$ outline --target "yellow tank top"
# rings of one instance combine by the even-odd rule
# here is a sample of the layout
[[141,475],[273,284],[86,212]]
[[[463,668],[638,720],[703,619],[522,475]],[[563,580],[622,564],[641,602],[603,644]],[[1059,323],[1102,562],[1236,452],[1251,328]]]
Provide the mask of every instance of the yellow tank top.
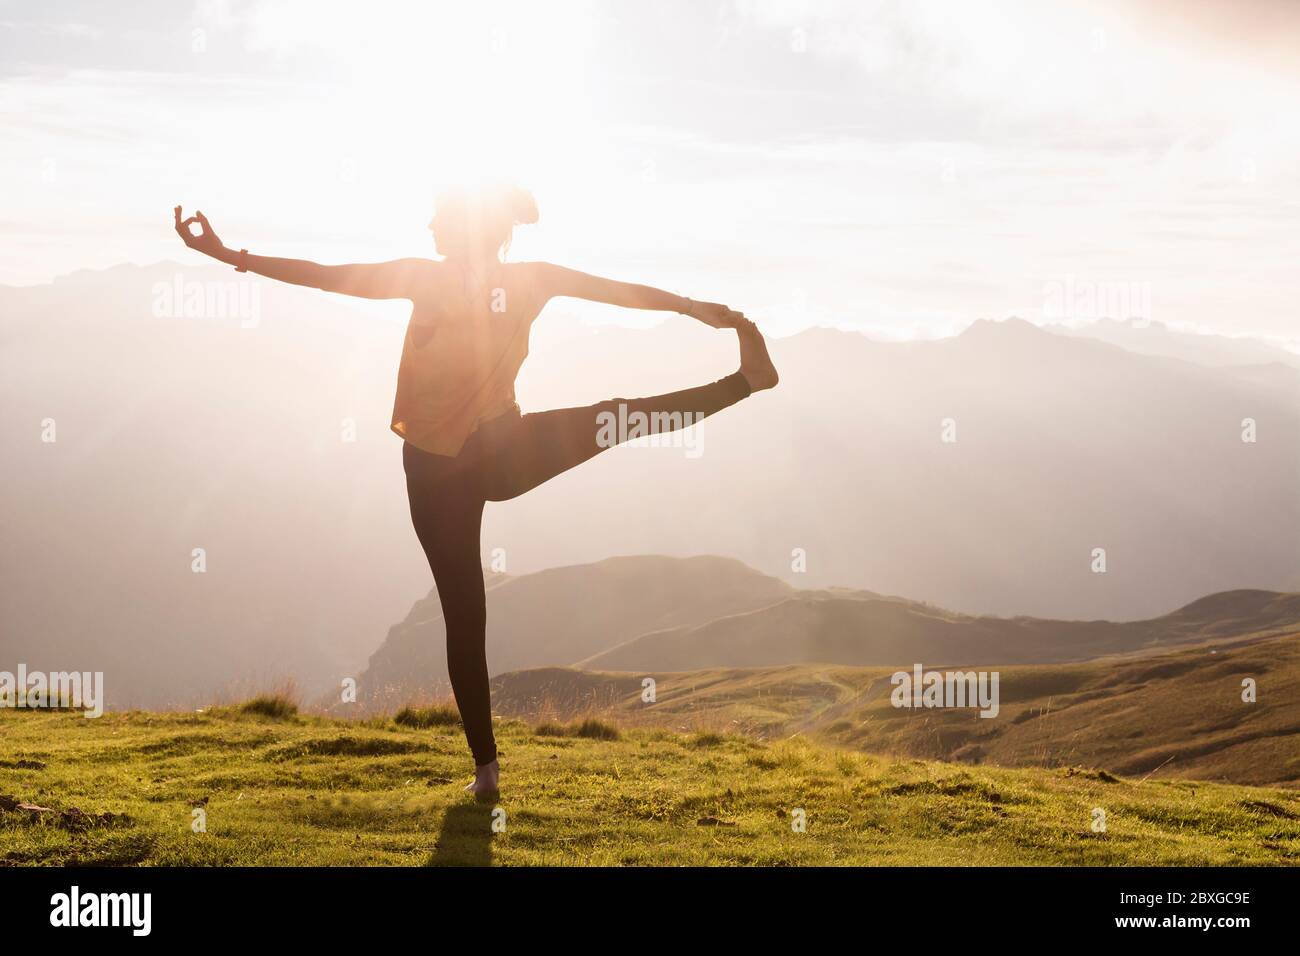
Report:
[[478,425],[515,408],[514,382],[528,351],[529,328],[543,304],[529,278],[527,264],[505,264],[478,289],[466,289],[454,268],[443,263],[445,281],[434,284],[428,297],[416,300],[403,345],[391,426],[394,432],[424,452],[455,457]]

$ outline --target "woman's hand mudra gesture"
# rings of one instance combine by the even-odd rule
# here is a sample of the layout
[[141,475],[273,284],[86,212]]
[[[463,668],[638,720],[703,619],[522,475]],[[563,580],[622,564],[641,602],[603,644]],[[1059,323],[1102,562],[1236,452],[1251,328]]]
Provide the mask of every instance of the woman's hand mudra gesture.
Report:
[[[182,220],[182,207],[178,205],[174,208],[176,232],[188,247],[210,256],[217,257],[226,249],[202,212],[197,210],[194,216]],[[198,223],[202,232],[196,236],[191,232],[190,227],[192,223]]]

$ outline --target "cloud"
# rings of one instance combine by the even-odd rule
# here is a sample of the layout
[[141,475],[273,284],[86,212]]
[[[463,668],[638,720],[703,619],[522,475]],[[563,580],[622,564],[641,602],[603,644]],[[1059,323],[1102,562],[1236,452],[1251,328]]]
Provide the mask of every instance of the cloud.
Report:
[[1174,5],[1136,17],[1129,8],[1143,5],[1104,2],[1042,3],[999,0],[965,4],[930,0],[852,0],[790,3],[777,0],[737,0],[740,16],[758,28],[789,33],[813,56],[854,66],[876,96],[882,87],[900,100],[915,98],[965,105],[1003,135],[1028,125],[1032,129],[1070,124],[1089,130],[1166,129],[1166,139],[1186,135],[1188,131],[1265,124],[1296,98],[1295,73],[1267,69],[1240,56],[1241,38],[1207,47],[1200,33],[1210,34],[1215,20],[1251,23],[1250,4],[1233,13],[1209,14],[1193,44],[1184,31],[1166,30]]

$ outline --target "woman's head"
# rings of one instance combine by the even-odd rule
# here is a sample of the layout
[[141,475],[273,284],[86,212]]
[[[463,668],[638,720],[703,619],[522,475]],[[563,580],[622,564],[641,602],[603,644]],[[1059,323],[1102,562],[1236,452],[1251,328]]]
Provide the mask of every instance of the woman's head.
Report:
[[507,248],[515,225],[535,223],[539,218],[536,200],[528,190],[513,185],[498,184],[485,186],[463,186],[447,189],[436,197],[434,215],[429,225],[438,252],[446,258],[475,258],[499,255]]

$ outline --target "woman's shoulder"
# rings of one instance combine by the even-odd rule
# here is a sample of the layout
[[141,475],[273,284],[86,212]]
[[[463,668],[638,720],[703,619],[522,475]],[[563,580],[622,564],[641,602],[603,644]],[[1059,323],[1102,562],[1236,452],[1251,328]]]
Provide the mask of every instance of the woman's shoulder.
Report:
[[509,264],[519,270],[515,274],[522,283],[527,285],[544,297],[552,295],[558,285],[563,283],[564,276],[572,271],[553,263],[545,261],[526,261]]
[[535,278],[543,275],[549,270],[555,268],[548,262],[538,261],[503,262],[504,267],[513,274],[522,278]]
[[503,263],[505,274],[511,284],[526,288],[532,292],[543,295],[550,284],[551,277],[556,267],[549,263],[542,261],[522,261]]

